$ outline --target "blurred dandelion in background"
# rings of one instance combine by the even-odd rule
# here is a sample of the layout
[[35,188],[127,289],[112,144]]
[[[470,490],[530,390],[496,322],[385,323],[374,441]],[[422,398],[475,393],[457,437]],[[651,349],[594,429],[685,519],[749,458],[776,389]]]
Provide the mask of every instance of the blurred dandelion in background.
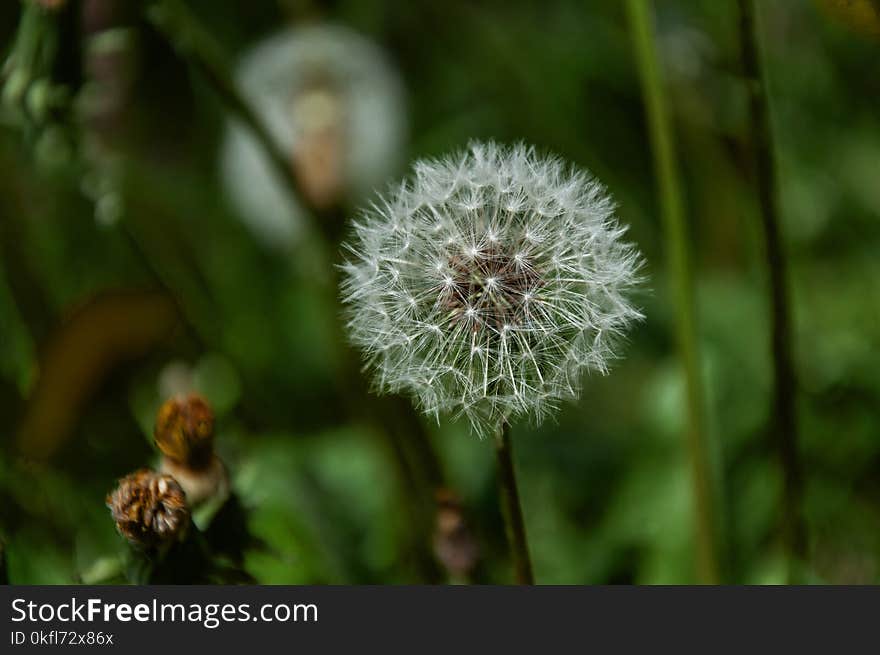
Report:
[[[402,82],[378,46],[356,32],[340,26],[318,25],[286,30],[259,43],[242,58],[237,74],[238,84],[284,153],[287,153],[308,205],[322,211],[363,197],[386,181],[401,160],[406,131],[406,114]],[[297,218],[303,211],[300,201],[289,194],[258,143],[244,126],[232,121],[229,126],[222,157],[222,175],[232,201],[244,221],[266,244],[284,248],[295,242],[301,226]]]

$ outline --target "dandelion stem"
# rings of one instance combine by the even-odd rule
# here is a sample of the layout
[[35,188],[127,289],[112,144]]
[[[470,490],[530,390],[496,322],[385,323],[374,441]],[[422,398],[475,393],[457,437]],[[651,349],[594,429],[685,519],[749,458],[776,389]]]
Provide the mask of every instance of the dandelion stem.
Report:
[[513,560],[516,583],[529,585],[534,584],[533,574],[514,466],[509,424],[504,420],[496,432],[494,440],[499,469],[498,474],[499,490],[507,537],[511,550]]
[[738,0],[741,44],[744,72],[748,86],[752,137],[756,153],[757,192],[765,241],[765,253],[771,291],[772,325],[771,345],[774,370],[773,431],[783,474],[783,537],[789,560],[789,582],[797,582],[796,568],[806,557],[806,529],[802,513],[803,475],[798,449],[798,434],[795,404],[795,377],[791,347],[791,311],[786,278],[787,266],[780,225],[777,181],[774,157],[774,144],[769,104],[755,17],[756,12],[753,0]]
[[712,584],[719,582],[719,562],[712,478],[705,424],[700,359],[698,344],[693,283],[681,188],[676,163],[671,121],[663,89],[662,73],[658,61],[651,12],[647,0],[628,0],[627,5],[633,40],[634,52],[641,80],[659,192],[676,314],[676,339],[685,374],[688,417],[688,438],[696,519],[697,555],[697,571],[700,582]]

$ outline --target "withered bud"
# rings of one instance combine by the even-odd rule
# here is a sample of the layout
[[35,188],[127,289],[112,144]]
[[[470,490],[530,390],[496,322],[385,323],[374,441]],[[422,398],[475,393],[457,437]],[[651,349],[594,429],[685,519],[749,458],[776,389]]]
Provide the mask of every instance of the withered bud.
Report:
[[214,415],[207,401],[195,394],[187,396],[176,396],[166,401],[158,410],[154,436],[156,445],[163,454],[175,462],[196,470],[210,466],[213,457]]
[[190,522],[190,513],[183,489],[171,476],[160,474],[144,467],[119,480],[117,488],[106,497],[106,504],[110,509],[118,531],[133,545],[146,549],[169,543],[183,536]]
[[435,557],[453,577],[467,577],[474,569],[479,558],[479,548],[466,522],[461,501],[453,491],[442,487],[436,491],[437,510],[433,542]]

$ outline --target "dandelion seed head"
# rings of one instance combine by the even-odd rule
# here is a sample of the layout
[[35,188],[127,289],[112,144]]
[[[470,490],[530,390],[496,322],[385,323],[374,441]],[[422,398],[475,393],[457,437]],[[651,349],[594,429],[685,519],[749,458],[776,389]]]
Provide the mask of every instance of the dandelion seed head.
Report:
[[[642,316],[628,297],[638,280],[641,257],[635,248],[621,239],[625,231],[613,217],[614,205],[604,188],[587,174],[572,169],[556,158],[539,156],[530,147],[475,143],[456,157],[417,162],[413,177],[358,219],[347,249],[342,290],[348,309],[348,326],[353,342],[362,349],[382,391],[408,393],[427,414],[449,413],[466,417],[479,435],[487,434],[502,421],[528,414],[539,420],[560,401],[577,395],[584,371],[606,372],[629,325]],[[374,261],[389,262],[393,266],[373,266]]]
[[[345,200],[360,200],[385,182],[399,164],[406,133],[407,114],[402,81],[383,51],[369,39],[347,28],[327,23],[285,29],[258,42],[241,60],[236,71],[236,84],[282,152],[290,156],[295,170],[310,171],[316,167],[313,160],[327,164],[337,147],[339,159],[329,177],[338,177],[338,189],[319,176],[319,192],[313,203],[325,194],[342,195]],[[221,159],[221,175],[231,203],[248,227],[270,248],[289,248],[301,237],[304,210],[299,200],[291,196],[252,132],[234,120],[228,126]],[[327,133],[338,135],[333,148],[314,150],[315,144],[325,143]],[[314,172],[302,178],[305,190],[313,186]],[[324,157],[313,156],[316,151]]]

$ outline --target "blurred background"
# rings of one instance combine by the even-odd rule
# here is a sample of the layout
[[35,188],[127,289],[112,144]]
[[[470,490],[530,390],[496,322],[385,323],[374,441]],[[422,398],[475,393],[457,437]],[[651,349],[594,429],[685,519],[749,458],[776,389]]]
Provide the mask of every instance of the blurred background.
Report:
[[[673,306],[649,140],[630,29],[622,2],[500,2],[372,0],[254,0],[248,3],[69,1],[0,3],[0,41],[6,61],[0,137],[0,531],[5,580],[25,584],[118,581],[126,549],[103,501],[120,476],[157,461],[152,428],[159,405],[174,392],[198,390],[217,415],[216,450],[227,466],[247,537],[237,552],[239,573],[260,583],[508,582],[511,573],[496,492],[492,445],[473,436],[464,423],[427,421],[413,428],[407,403],[384,403],[381,413],[364,411],[364,384],[341,335],[333,265],[346,222],[372,191],[403,175],[412,160],[462,149],[470,139],[522,140],[588,169],[607,186],[645,259],[648,281],[637,300],[648,319],[636,327],[611,375],[586,378],[581,397],[543,425],[516,424],[513,432],[525,517],[538,583],[696,583],[693,497],[687,447],[684,380],[675,347]],[[880,583],[880,14],[872,2],[782,0],[758,5],[776,141],[783,234],[789,262],[806,549],[802,582]],[[772,432],[771,316],[735,1],[663,0],[654,4],[658,51],[673,119],[693,260],[721,581],[781,584],[789,579],[782,533],[782,475]],[[239,89],[285,162],[274,169],[223,86]],[[286,164],[299,195],[293,199],[279,172]]]

